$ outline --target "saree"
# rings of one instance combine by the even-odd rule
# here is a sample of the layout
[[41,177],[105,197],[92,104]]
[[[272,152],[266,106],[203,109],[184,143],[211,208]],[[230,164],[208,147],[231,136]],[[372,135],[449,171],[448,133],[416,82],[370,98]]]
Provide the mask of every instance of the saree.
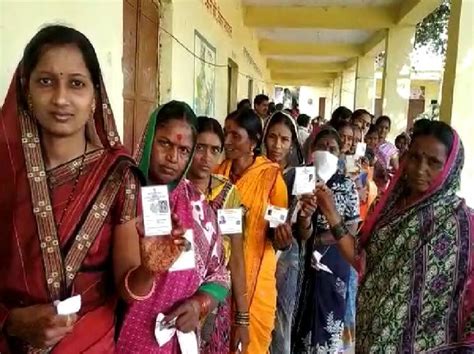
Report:
[[[335,245],[322,245],[319,239],[322,234],[330,230],[327,219],[317,210],[313,217],[313,234],[306,242],[306,250],[300,262],[300,283],[301,288],[297,301],[293,332],[293,349],[295,353],[334,353],[342,350],[343,342],[342,338],[346,305],[346,297],[350,273],[350,265],[344,259]],[[346,225],[356,224],[360,221],[359,214],[359,201],[354,182],[348,177],[338,172],[327,183],[333,194],[336,207]],[[315,269],[312,265],[313,251],[317,251],[322,255],[321,262],[330,269],[331,273]]]
[[[299,264],[300,252],[304,250],[294,231],[292,243],[288,250],[281,251],[277,263],[276,274],[277,304],[275,326],[272,335],[272,340],[270,352],[277,354],[291,353],[291,332],[293,320],[295,301],[298,289],[297,285],[299,270]],[[287,188],[287,195],[289,203],[289,214],[287,220],[291,222],[295,220],[293,217],[297,210],[298,199],[292,193],[295,180],[295,167],[304,165],[304,155],[300,141],[294,137],[299,137],[301,132],[296,125],[295,121],[291,116],[287,115],[290,123],[291,121],[292,145],[287,160],[287,165],[282,172],[284,181]],[[268,129],[275,114],[269,118],[265,128],[263,140],[265,142],[268,133]],[[284,112],[278,112],[284,114]]]
[[[226,300],[218,305],[218,307],[214,310],[209,322],[213,322],[213,326],[210,324],[208,340],[201,347],[201,352],[208,354],[221,354],[228,353],[230,348],[231,328],[231,321],[233,317],[232,310],[232,294],[229,294]],[[241,207],[241,203],[236,186],[223,176],[212,174],[211,177],[209,192],[207,196],[207,201],[216,214],[218,209],[232,209]],[[226,266],[228,266],[232,250],[231,247],[231,237],[244,237],[236,235],[223,235],[223,240]]]
[[460,185],[460,176],[464,159],[464,150],[456,132],[454,143],[442,172],[429,189],[418,201],[404,208],[395,207],[406,192],[403,167],[365,224],[359,244],[361,250],[365,250],[366,270],[359,288],[357,322],[356,352],[390,352],[465,353],[474,351],[474,222],[472,212],[456,194]]
[[[177,214],[186,232],[184,237],[193,245],[190,250],[183,252],[166,273],[156,275],[156,286],[153,295],[148,299],[130,304],[126,310],[124,320],[117,343],[117,353],[162,353],[177,354],[181,352],[177,336],[173,336],[170,341],[160,346],[155,337],[155,325],[158,314],[166,314],[199,291],[206,292],[219,302],[224,301],[228,292],[230,280],[224,263],[222,241],[214,212],[206,201],[205,196],[196,189],[191,182],[184,178],[192,159],[191,155],[187,166],[181,177],[169,184],[171,212]],[[142,172],[148,177],[152,146],[159,116],[159,108],[152,115],[143,136],[138,153],[138,158]],[[194,252],[194,267],[178,267],[184,258],[193,256]],[[190,112],[189,116],[196,118],[188,106]],[[199,342],[199,329],[196,334]]]
[[[263,156],[257,156],[253,164],[249,167],[235,184],[240,195],[242,203],[246,212],[244,224],[245,228],[244,253],[245,259],[247,288],[250,307],[250,344],[248,348],[248,354],[260,354],[268,352],[271,340],[271,334],[274,327],[276,304],[276,281],[275,277],[276,263],[276,257],[271,240],[267,237],[268,223],[263,217],[268,204],[287,208],[287,191],[278,165],[273,163]],[[231,172],[232,160],[225,160],[217,169],[216,173],[229,177]]]
[[2,190],[0,197],[0,218],[3,224],[0,252],[0,284],[0,352],[25,353],[39,351],[19,339],[8,337],[1,327],[10,309],[41,304],[51,304],[56,300],[63,300],[74,295],[81,295],[82,306],[72,332],[64,337],[55,347],[46,351],[53,353],[89,352],[114,353],[115,308],[117,297],[113,280],[111,258],[114,226],[135,219],[136,207],[136,198],[139,182],[133,161],[121,145],[103,83],[96,97],[97,108],[87,130],[88,141],[96,139],[102,147],[47,172],[41,150],[41,136],[36,121],[26,103],[21,64],[16,72],[0,113],[0,157],[3,167],[0,179]]

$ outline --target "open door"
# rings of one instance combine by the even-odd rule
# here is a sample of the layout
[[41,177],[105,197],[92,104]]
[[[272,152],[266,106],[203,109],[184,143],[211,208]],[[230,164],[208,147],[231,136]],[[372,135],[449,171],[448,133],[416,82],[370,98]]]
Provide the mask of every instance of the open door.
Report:
[[124,144],[131,152],[135,153],[142,133],[145,127],[151,112],[158,105],[158,74],[159,6],[157,1],[149,0],[123,0],[123,25],[124,36],[122,65],[124,76],[124,88],[123,92],[124,102]]
[[237,105],[237,94],[238,72],[238,65],[233,60],[229,58],[228,61],[228,96],[227,109],[228,113],[232,112],[236,109]]

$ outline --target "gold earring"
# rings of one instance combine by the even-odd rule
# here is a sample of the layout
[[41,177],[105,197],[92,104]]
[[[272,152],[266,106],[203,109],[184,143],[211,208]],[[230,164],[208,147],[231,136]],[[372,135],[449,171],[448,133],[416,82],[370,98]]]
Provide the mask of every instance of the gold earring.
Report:
[[91,107],[92,117],[95,113],[96,107],[96,104],[95,99],[94,99],[91,105]]

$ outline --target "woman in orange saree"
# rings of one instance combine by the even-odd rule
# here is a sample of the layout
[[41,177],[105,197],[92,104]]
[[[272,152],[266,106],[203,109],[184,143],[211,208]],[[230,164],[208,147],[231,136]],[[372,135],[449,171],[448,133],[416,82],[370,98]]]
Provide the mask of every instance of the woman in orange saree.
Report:
[[268,223],[264,218],[265,211],[268,205],[287,208],[287,190],[278,164],[272,162],[265,157],[258,154],[263,134],[259,119],[252,110],[243,110],[229,115],[225,122],[225,144],[226,160],[218,167],[216,172],[230,179],[237,187],[246,213],[245,218],[245,231],[244,250],[247,285],[247,295],[250,306],[250,342],[247,352],[251,354],[260,354],[268,352],[275,320],[276,302],[276,280],[275,276],[276,264],[275,248],[284,250],[291,242],[291,233],[285,227],[279,227],[275,230],[273,238],[269,237]]
[[[114,353],[115,309],[119,292],[125,300],[137,299],[153,290],[153,279],[140,263],[139,240],[135,224],[136,202],[140,182],[134,163],[120,143],[102,79],[99,64],[93,46],[82,33],[64,26],[48,26],[39,31],[28,44],[0,112],[0,161],[2,165],[0,203],[0,218],[2,224],[0,260],[0,353]],[[53,302],[62,300],[80,294],[82,305],[78,314],[62,315],[58,314]]]

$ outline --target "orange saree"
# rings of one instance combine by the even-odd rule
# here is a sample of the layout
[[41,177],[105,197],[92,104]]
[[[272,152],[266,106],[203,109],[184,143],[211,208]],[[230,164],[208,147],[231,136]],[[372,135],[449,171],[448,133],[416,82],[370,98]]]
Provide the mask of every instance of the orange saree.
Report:
[[[244,250],[247,280],[248,297],[250,306],[250,344],[248,350],[248,354],[262,354],[268,352],[271,341],[271,334],[274,327],[276,304],[276,256],[271,240],[267,237],[268,223],[264,218],[266,207],[270,204],[281,207],[287,207],[287,194],[286,185],[281,174],[279,166],[263,156],[259,156],[238,181],[234,181],[246,211],[244,237]],[[217,169],[217,173],[229,178],[233,161],[226,160]]]

